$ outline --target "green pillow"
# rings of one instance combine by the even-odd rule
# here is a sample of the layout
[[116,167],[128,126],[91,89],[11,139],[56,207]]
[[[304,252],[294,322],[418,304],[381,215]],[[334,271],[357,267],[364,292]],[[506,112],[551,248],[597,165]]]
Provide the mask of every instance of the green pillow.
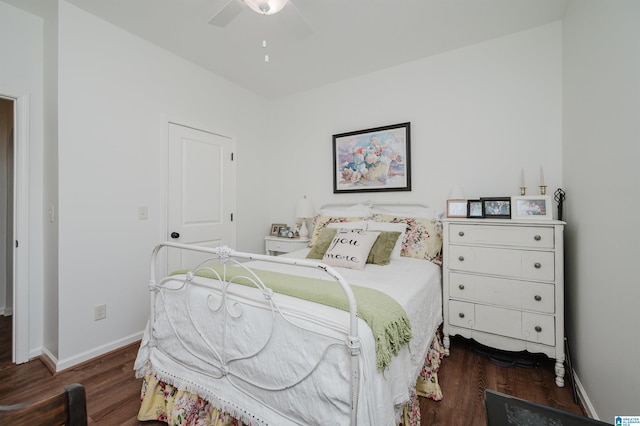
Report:
[[322,259],[329,246],[331,242],[335,236],[338,230],[337,228],[323,228],[318,235],[316,240],[313,246],[306,257],[310,259]]
[[390,262],[391,254],[397,241],[400,236],[401,232],[381,231],[368,256],[366,263],[381,265],[388,265]]

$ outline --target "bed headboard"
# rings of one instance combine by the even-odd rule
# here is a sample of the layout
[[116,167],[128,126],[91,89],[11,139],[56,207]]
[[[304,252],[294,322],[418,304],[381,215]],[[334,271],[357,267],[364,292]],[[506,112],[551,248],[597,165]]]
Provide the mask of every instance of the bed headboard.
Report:
[[441,219],[445,213],[442,210],[430,207],[424,204],[412,203],[376,203],[369,200],[364,202],[354,203],[337,203],[325,204],[318,208],[317,213],[322,216],[350,216],[348,215],[368,217],[377,214],[383,214],[420,217],[424,218]]

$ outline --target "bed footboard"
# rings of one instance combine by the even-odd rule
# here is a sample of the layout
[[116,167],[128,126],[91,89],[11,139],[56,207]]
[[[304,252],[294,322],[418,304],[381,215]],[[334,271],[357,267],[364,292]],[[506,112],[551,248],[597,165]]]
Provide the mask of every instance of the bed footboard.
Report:
[[[226,247],[210,248],[167,242],[158,245],[153,251],[150,268],[150,319],[144,343],[147,358],[144,369],[137,364],[137,375],[152,373],[176,386],[202,396],[219,408],[248,423],[255,420],[252,407],[260,406],[259,413],[275,413],[271,418],[280,416],[294,424],[300,422],[288,410],[297,397],[324,397],[308,393],[318,386],[315,381],[335,370],[337,352],[349,358],[348,377],[342,378],[349,383],[347,402],[351,426],[356,424],[361,368],[361,343],[359,338],[356,299],[350,286],[335,269],[319,262],[238,252]],[[327,319],[325,323],[311,322],[305,312],[290,307],[285,296],[273,292],[254,271],[244,265],[245,261],[261,261],[321,270],[341,287],[348,303],[348,325],[337,326]],[[157,280],[156,271],[157,258],[163,247],[200,252],[211,256],[190,270]],[[288,338],[292,329],[302,334],[302,342]],[[284,355],[299,350],[305,354],[291,360]],[[232,277],[227,273],[231,267],[243,272]],[[286,401],[284,409],[278,401],[284,396]],[[212,278],[202,278],[202,272]]]

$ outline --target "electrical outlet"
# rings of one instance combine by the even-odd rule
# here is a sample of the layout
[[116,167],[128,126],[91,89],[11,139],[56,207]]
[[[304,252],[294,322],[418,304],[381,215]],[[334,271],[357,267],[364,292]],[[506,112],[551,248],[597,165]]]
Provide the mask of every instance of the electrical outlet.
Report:
[[148,219],[148,207],[146,206],[142,206],[138,207],[138,219],[140,220],[144,220]]
[[103,305],[96,305],[94,308],[94,321],[96,321],[101,320],[106,318],[106,304],[101,304]]

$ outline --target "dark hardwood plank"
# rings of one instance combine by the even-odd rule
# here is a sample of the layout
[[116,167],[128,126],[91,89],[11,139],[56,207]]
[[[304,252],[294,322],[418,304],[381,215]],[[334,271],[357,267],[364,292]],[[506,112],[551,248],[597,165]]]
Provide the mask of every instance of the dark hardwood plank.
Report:
[[[87,393],[87,408],[90,425],[105,425],[152,426],[164,424],[159,422],[137,422],[136,417],[139,406],[141,380],[134,378],[133,365],[137,351],[137,345],[130,345],[91,361],[53,375],[38,358],[24,364],[14,366],[11,362],[11,317],[0,317],[0,404],[12,404],[48,394],[54,389],[76,382],[84,385]],[[437,402],[420,397],[422,425],[445,426],[457,426],[486,425],[483,393],[485,389],[491,389],[514,396],[579,414],[584,415],[580,406],[574,402],[568,379],[566,388],[558,388],[554,381],[553,361],[548,361],[535,368],[514,367],[506,368],[494,365],[487,358],[474,353],[469,341],[459,338],[452,338],[451,355],[443,360],[439,374],[439,380],[444,396],[443,400]]]
[[474,353],[471,341],[453,336],[451,346],[451,355],[444,358],[439,373],[439,380],[444,396],[443,400],[437,402],[425,399],[420,400],[422,425],[435,425],[486,426],[486,415],[484,405],[484,390],[489,389],[541,404],[546,405],[581,415],[586,414],[580,405],[574,402],[569,380],[565,376],[565,387],[560,388],[555,385],[554,361],[545,358],[534,368],[516,366],[512,367],[500,367],[491,362],[488,358]]

